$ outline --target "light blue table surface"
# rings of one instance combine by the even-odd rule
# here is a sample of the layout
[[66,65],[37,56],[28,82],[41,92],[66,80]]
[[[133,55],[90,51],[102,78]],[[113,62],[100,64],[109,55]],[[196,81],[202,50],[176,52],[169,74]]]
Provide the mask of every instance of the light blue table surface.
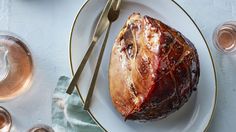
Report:
[[[27,42],[29,47],[32,52],[35,66],[34,82],[29,92],[12,101],[0,104],[8,109],[12,115],[14,124],[14,129],[12,130],[23,132],[27,130],[35,124],[51,124],[51,100],[53,89],[55,88],[58,78],[62,75],[71,76],[70,72],[68,50],[69,37],[72,24],[77,13],[85,1],[86,0],[0,0],[0,30],[5,30],[13,32],[22,37]],[[236,0],[176,0],[190,15],[195,21],[200,28],[210,47],[216,66],[218,81],[218,92],[217,105],[211,125],[208,131],[211,132],[236,132],[236,83],[236,75],[236,55],[224,55],[216,51],[212,43],[212,34],[216,26],[228,20],[236,20]]]

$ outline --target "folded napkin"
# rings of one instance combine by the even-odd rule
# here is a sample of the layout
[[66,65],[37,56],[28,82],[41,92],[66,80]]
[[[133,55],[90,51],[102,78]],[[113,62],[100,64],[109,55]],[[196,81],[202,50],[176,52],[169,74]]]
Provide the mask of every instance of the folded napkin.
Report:
[[67,77],[63,76],[61,77],[60,77],[54,92],[53,94],[52,103],[52,125],[53,129],[57,132],[100,132],[102,131],[95,123],[91,118],[87,112],[83,110],[82,103],[79,97],[76,92],[72,93],[72,95],[67,95],[66,93],[66,89],[68,85],[70,79]]

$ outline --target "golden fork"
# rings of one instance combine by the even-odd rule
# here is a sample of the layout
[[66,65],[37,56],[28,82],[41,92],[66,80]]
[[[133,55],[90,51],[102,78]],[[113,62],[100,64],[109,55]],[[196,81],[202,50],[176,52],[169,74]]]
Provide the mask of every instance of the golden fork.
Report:
[[113,0],[112,8],[109,10],[108,14],[107,18],[108,16],[109,23],[105,38],[102,45],[101,50],[99,54],[99,55],[96,66],[90,86],[84,105],[84,110],[88,110],[89,108],[92,96],[96,82],[100,66],[100,63],[101,65],[103,55],[106,45],[109,34],[110,28],[111,28],[111,24],[116,20],[118,19],[119,15],[121,0]]
[[112,0],[108,0],[103,10],[95,29],[92,40],[91,39],[90,45],[86,53],[76,72],[71,82],[70,83],[66,92],[69,94],[71,94],[73,91],[75,86],[76,86],[82,72],[94,48],[98,40],[102,34],[106,29],[108,27],[109,21],[107,16],[109,11],[112,7],[112,4],[115,2]]

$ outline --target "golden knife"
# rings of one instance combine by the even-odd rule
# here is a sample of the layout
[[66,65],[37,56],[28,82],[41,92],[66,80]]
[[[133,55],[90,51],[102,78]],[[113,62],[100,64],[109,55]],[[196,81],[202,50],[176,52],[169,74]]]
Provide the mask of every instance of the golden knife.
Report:
[[71,94],[73,91],[75,86],[76,86],[82,72],[94,48],[98,40],[107,27],[108,27],[109,21],[107,16],[109,11],[112,7],[112,2],[113,4],[114,0],[108,0],[103,10],[95,29],[95,31],[93,35],[92,39],[90,43],[90,45],[83,59],[75,73],[75,74],[71,82],[70,83],[68,88],[66,92],[69,94]]
[[106,32],[105,38],[102,45],[101,50],[99,54],[99,55],[96,66],[95,71],[93,75],[92,79],[87,96],[86,95],[86,99],[84,105],[84,110],[88,110],[90,105],[91,100],[95,86],[99,70],[102,60],[102,59],[106,45],[109,34],[110,28],[111,28],[111,24],[116,20],[117,20],[119,16],[121,0],[111,0],[113,1],[112,6],[113,7],[109,10],[107,18],[108,18],[109,22],[108,28]]

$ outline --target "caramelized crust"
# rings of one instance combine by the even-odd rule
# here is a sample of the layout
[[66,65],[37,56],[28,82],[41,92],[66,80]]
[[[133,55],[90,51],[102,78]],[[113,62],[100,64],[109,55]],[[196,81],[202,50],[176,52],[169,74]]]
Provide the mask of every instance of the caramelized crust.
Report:
[[172,28],[166,25],[160,21],[147,16],[142,17],[139,13],[134,13],[129,18],[125,25],[122,29],[117,38],[113,47],[111,55],[109,73],[110,94],[114,105],[119,112],[127,119],[140,120],[148,120],[157,118],[160,119],[177,110],[185,103],[186,103],[191,95],[192,91],[196,90],[200,73],[198,55],[194,45],[179,32]]

